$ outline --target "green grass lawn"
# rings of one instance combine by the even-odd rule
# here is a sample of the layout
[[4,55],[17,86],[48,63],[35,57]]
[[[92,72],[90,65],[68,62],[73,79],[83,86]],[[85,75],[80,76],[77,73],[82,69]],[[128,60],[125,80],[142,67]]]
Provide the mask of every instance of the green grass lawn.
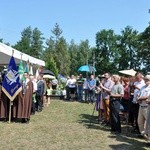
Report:
[[[50,105],[44,108],[42,112],[37,113],[33,116],[31,116],[31,120],[29,124],[13,123],[9,123],[11,124],[0,122],[0,150],[60,150],[146,150],[146,144],[145,140],[141,140],[134,137],[136,136],[127,132],[126,128],[123,129],[123,133],[120,135],[115,135],[110,133],[109,129],[97,123],[97,113],[95,110],[94,117],[91,116],[93,111],[94,105],[76,102],[68,102],[60,100],[52,100]],[[90,120],[93,121],[90,126]]]

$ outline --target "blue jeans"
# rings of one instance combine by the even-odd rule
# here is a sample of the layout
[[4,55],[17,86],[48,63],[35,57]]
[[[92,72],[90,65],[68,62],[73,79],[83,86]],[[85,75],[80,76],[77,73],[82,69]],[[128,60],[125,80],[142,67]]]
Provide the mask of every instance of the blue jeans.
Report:
[[80,86],[79,84],[77,93],[78,95],[78,100],[81,101],[83,100],[83,86]]
[[88,95],[89,91],[88,93],[89,90],[88,89],[84,89],[84,101],[88,101]]
[[95,90],[93,89],[94,90],[89,90],[89,100],[90,102],[94,102],[95,100]]

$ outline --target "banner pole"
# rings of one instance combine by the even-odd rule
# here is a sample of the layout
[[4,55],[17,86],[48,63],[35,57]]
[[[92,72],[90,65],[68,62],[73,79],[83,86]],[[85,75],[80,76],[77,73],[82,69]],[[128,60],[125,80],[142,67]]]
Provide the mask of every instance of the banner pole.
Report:
[[12,104],[12,101],[10,99],[10,103],[9,114],[9,123],[11,123],[11,110],[12,106],[11,108]]
[[[10,99],[9,111],[9,123],[11,123],[11,108],[13,107],[10,107],[14,104],[13,103]],[[12,50],[12,57],[14,54],[14,50]]]

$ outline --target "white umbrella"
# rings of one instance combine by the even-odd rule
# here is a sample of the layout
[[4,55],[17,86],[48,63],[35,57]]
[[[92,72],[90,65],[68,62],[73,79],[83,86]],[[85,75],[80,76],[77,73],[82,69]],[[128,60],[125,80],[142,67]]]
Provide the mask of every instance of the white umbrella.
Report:
[[118,71],[121,73],[126,75],[135,76],[136,72],[135,70],[131,69],[129,70],[124,70]]
[[46,74],[48,75],[43,75],[43,78],[47,79],[45,78],[50,79],[56,79],[56,77],[51,75]]

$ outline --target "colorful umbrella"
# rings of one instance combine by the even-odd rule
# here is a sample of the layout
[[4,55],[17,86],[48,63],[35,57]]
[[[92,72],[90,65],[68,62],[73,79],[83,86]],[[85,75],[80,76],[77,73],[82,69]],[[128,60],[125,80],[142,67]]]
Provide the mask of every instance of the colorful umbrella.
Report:
[[82,72],[84,71],[89,72],[96,72],[96,71],[95,67],[88,65],[84,65],[82,66],[77,70]]

